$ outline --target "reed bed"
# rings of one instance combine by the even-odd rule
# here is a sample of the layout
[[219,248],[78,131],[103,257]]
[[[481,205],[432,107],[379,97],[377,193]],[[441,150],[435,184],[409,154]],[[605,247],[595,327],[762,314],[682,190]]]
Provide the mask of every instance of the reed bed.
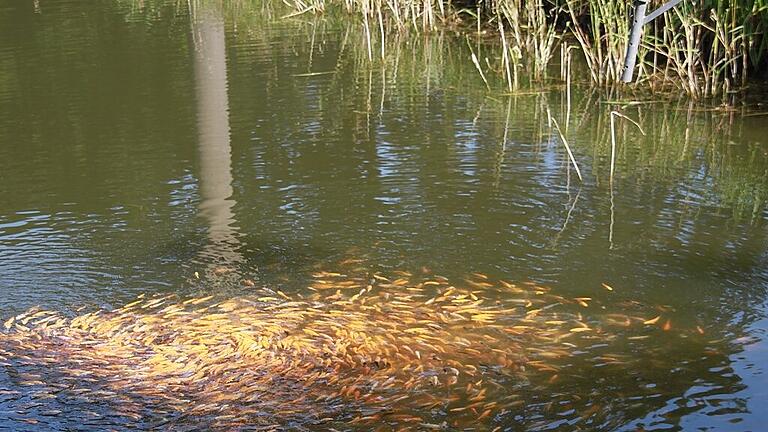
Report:
[[[433,32],[440,27],[456,29],[488,42],[489,37],[498,39],[497,52],[492,61],[473,61],[483,77],[491,71],[501,75],[509,92],[517,88],[524,74],[533,85],[547,82],[548,74],[563,57],[555,55],[558,45],[575,43],[586,67],[589,82],[600,87],[613,87],[620,77],[628,36],[632,4],[623,0],[499,0],[488,2],[445,2],[434,0],[410,1],[388,0],[345,0],[337,4],[326,0],[288,2],[295,11],[292,15],[313,11],[322,12],[336,7],[359,16],[370,45],[395,33],[410,32]],[[735,90],[745,88],[753,77],[764,76],[768,66],[766,55],[768,40],[764,35],[768,25],[768,3],[764,0],[729,2],[722,0],[686,1],[645,27],[638,63],[637,81],[641,89],[681,91],[694,98],[726,97]],[[663,0],[653,0],[649,6],[649,11],[663,4]]]
[[752,0],[732,2],[711,0],[702,2],[684,2],[672,11],[659,18],[655,24],[647,26],[644,42],[645,54],[640,65],[641,79],[663,84],[667,84],[696,98],[720,96],[726,101],[727,95],[733,91],[747,86],[751,76],[765,75],[768,65],[766,57],[768,41],[764,34],[768,27],[768,4],[763,0]]

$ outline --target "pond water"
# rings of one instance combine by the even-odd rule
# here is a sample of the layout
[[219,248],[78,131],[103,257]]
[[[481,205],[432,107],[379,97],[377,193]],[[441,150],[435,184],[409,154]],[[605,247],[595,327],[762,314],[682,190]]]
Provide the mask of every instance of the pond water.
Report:
[[[69,314],[83,308],[118,308],[141,294],[244,296],[252,289],[243,280],[291,293],[301,292],[318,268],[333,269],[333,263],[354,259],[373,272],[411,271],[459,281],[476,271],[494,280],[532,281],[564,296],[593,298],[602,313],[627,313],[628,304],[642,304],[664,316],[642,345],[625,344],[616,354],[639,360],[611,375],[576,361],[558,371],[568,381],[555,381],[532,390],[531,408],[483,419],[471,425],[453,424],[450,410],[441,417],[447,430],[761,430],[768,417],[763,408],[768,400],[766,291],[768,283],[768,117],[747,108],[726,109],[666,100],[623,101],[553,80],[548,88],[508,94],[487,91],[470,60],[466,40],[449,34],[395,38],[368,46],[358,20],[331,17],[279,19],[284,12],[257,3],[212,7],[168,2],[4,0],[0,2],[0,310],[2,320],[36,306]],[[0,373],[0,430],[86,430],[79,410],[48,411],[47,399],[10,397],[21,388],[6,362]],[[616,117],[616,168],[611,180],[610,112],[615,110],[638,122],[645,134],[629,121]],[[549,116],[554,118],[570,145],[582,177],[581,181]],[[319,424],[289,424],[284,430],[330,430]],[[401,426],[393,420],[376,425],[383,431]],[[493,55],[492,47],[477,45],[480,57]],[[127,421],[109,426],[120,431],[136,426]],[[573,406],[553,410],[565,397]]]

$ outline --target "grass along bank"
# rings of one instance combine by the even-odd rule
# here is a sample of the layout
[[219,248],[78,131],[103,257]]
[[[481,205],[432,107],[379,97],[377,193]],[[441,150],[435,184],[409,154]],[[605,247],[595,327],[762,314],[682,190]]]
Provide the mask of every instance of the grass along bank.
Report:
[[[518,88],[525,79],[532,83],[543,83],[559,63],[562,79],[570,79],[570,65],[575,55],[584,59],[591,84],[602,87],[614,86],[619,80],[628,37],[632,3],[625,0],[492,0],[488,2],[423,0],[282,0],[294,10],[289,16],[340,9],[359,17],[368,39],[368,58],[384,57],[385,39],[404,32],[431,32],[444,27],[459,29],[470,36],[498,38],[500,54],[493,60],[481,59],[473,55],[472,60],[484,81],[488,74],[501,74],[509,91]],[[768,0],[708,0],[692,2],[685,1],[644,27],[634,86],[655,91],[683,92],[696,99],[723,97],[749,86],[751,82],[768,75],[768,39],[765,35],[768,24]],[[651,0],[648,11],[658,8],[664,1]]]

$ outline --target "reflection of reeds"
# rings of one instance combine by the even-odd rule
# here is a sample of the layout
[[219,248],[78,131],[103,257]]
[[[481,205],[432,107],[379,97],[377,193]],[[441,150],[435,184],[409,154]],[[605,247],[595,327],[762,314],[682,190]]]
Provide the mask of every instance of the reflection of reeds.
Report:
[[572,152],[569,144],[559,126],[556,120],[550,116],[549,120],[554,126],[558,133],[560,137],[561,141],[565,147],[570,160],[574,167],[576,171],[578,177],[580,181],[583,181],[582,175],[578,165]]
[[[580,123],[592,127],[577,129],[590,132],[579,141],[593,143],[596,165],[592,167],[595,173],[607,172],[610,178],[614,168],[618,176],[652,177],[657,182],[681,181],[690,183],[692,172],[706,173],[712,183],[706,188],[707,192],[700,198],[702,204],[732,207],[735,217],[759,218],[768,201],[768,176],[765,170],[766,158],[755,146],[732,146],[733,140],[738,140],[742,120],[733,122],[728,116],[716,111],[697,111],[694,105],[687,103],[679,105],[641,104],[632,104],[621,107],[625,115],[631,112],[634,120],[625,122],[615,122],[612,128],[605,126],[605,120],[611,121],[615,115],[610,114],[617,106],[612,104],[602,104],[589,100],[579,109]],[[612,152],[610,143],[619,140],[624,144]],[[608,155],[609,166],[604,167],[600,161]]]
[[609,113],[610,117],[611,143],[611,152],[610,175],[610,180],[612,184],[615,168],[616,144],[615,127],[615,118],[620,117],[625,119],[629,121],[637,127],[644,136],[645,134],[642,128],[638,123],[621,113],[616,111],[612,111]]
[[[759,220],[768,204],[768,174],[765,167],[768,159],[757,143],[734,145],[733,142],[744,142],[742,134],[750,117],[734,118],[729,115],[730,111],[705,110],[685,100],[670,103],[650,102],[606,102],[599,91],[585,92],[574,92],[571,113],[571,126],[567,129],[561,124],[562,131],[585,179],[609,186],[612,170],[617,194],[621,192],[622,179],[632,178],[639,182],[652,182],[658,184],[688,184],[706,181],[699,204],[731,209],[735,218],[746,218],[752,221]],[[551,140],[551,129],[558,130],[551,116],[566,119],[567,88],[556,92],[515,97],[505,130],[509,129],[509,141],[540,143],[544,144]],[[484,104],[484,112],[506,112],[507,103],[488,98]],[[572,160],[565,150],[562,156],[568,159],[565,166],[574,172]],[[628,121],[621,121],[612,111],[620,112]],[[502,138],[504,131],[500,129],[492,131]],[[613,135],[611,131],[611,118],[614,118]],[[616,144],[612,153],[612,139]]]
[[[768,186],[764,165],[767,161],[759,149],[728,145],[731,140],[738,140],[740,120],[733,120],[720,110],[706,111],[686,101],[669,100],[664,104],[652,102],[634,103],[616,102],[606,103],[603,93],[595,89],[586,93],[566,85],[551,93],[542,91],[534,93],[515,90],[509,99],[485,98],[472,123],[473,127],[484,127],[478,117],[509,112],[496,130],[489,131],[506,143],[516,141],[542,143],[550,138],[547,112],[550,105],[553,116],[563,120],[561,126],[583,174],[593,173],[597,181],[608,180],[611,172],[611,111],[619,111],[636,121],[647,132],[644,137],[631,122],[616,121],[614,135],[618,145],[614,154],[615,177],[638,176],[664,182],[678,180],[696,163],[712,178],[711,200],[733,208],[735,213],[742,216],[759,214],[768,200]],[[329,74],[331,85],[326,106],[342,106],[337,99],[350,93],[344,90],[346,78],[353,77],[356,88],[366,95],[345,103],[354,104],[356,112],[364,112],[368,124],[381,114],[386,103],[409,106],[432,89],[459,89],[467,98],[484,89],[477,69],[482,70],[490,88],[508,88],[507,76],[494,73],[487,56],[496,46],[472,41],[470,49],[466,38],[456,38],[438,30],[415,38],[397,30],[387,18],[371,22],[373,61],[368,60],[367,38],[361,22],[351,23],[345,17],[332,14],[310,21],[278,19],[285,11],[270,1],[229,6],[225,12],[237,27],[236,37],[246,39],[248,43],[287,53],[309,48],[306,43],[315,34],[316,50],[329,50],[334,44],[339,52],[335,68],[312,69],[311,65],[297,67],[297,72]],[[563,44],[561,76],[567,83],[572,72],[570,59],[575,50]],[[514,28],[504,27],[508,42],[514,46]],[[269,74],[278,74],[277,66],[263,69]],[[261,60],[276,61],[282,53]],[[477,66],[470,59],[473,52],[476,56]],[[269,75],[266,79],[277,80],[277,75]],[[383,27],[386,37],[380,37]],[[371,128],[361,128],[367,134]]]

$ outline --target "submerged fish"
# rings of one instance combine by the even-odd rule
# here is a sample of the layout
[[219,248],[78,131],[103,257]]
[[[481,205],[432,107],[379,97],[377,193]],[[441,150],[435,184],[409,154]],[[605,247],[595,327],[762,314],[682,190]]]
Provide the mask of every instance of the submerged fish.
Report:
[[[317,270],[313,275],[312,295],[302,296],[268,290],[247,296],[224,299],[210,296],[183,299],[172,296],[139,298],[116,310],[87,313],[71,318],[55,312],[40,311],[7,320],[0,336],[0,358],[23,362],[36,372],[18,381],[20,385],[56,388],[44,394],[54,398],[76,397],[108,403],[128,421],[140,422],[147,407],[170,425],[174,414],[212,419],[211,429],[227,430],[247,424],[280,430],[291,424],[365,425],[383,422],[432,429],[450,420],[451,424],[494,423],[497,416],[523,404],[519,399],[500,403],[507,390],[540,374],[543,385],[561,381],[565,374],[560,364],[579,352],[578,340],[608,335],[600,325],[566,309],[574,302],[549,293],[550,289],[532,283],[521,289],[509,282],[492,282],[485,274],[472,274],[483,282],[467,281],[474,290],[457,288],[442,277],[415,277],[409,272],[395,272],[397,279],[377,273],[354,275],[349,272]],[[87,384],[80,391],[70,385],[72,379]],[[592,298],[580,297],[573,300],[585,307]]]

